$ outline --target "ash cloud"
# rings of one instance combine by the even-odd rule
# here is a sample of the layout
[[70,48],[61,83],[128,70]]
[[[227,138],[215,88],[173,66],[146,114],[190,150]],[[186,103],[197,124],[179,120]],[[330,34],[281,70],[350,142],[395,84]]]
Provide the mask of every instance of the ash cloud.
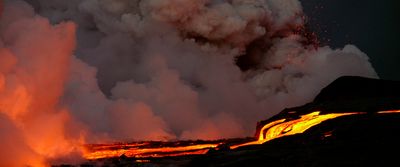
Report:
[[[0,21],[1,44],[0,61],[0,112],[21,132],[27,146],[34,153],[47,158],[52,156],[40,151],[40,140],[34,133],[43,130],[47,141],[65,141],[67,147],[83,141],[88,143],[110,141],[195,139],[213,139],[248,136],[253,135],[256,122],[274,115],[284,108],[299,105],[312,100],[319,90],[341,75],[351,75],[378,78],[367,56],[353,45],[348,45],[341,49],[333,49],[326,46],[316,47],[306,42],[307,38],[298,31],[305,28],[301,4],[296,0],[93,0],[23,0],[17,1],[5,1],[5,9]],[[49,130],[43,125],[37,122],[47,122],[55,126]],[[242,61],[249,61],[245,68],[241,67]]]

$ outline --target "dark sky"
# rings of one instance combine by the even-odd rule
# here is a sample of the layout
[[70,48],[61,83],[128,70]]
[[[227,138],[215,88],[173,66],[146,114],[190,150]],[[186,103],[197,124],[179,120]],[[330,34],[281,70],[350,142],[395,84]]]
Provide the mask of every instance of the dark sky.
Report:
[[309,23],[313,30],[317,32],[323,44],[326,44],[336,48],[342,47],[346,44],[354,44],[369,56],[373,65],[379,76],[383,79],[400,80],[400,40],[400,1],[396,0],[301,0],[305,11],[309,18]]

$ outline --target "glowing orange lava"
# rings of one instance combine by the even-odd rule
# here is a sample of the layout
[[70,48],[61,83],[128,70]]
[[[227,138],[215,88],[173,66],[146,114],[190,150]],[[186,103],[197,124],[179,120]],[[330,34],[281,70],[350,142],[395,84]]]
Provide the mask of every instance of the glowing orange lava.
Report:
[[400,110],[391,110],[387,111],[381,111],[377,113],[382,114],[396,113],[400,113]]
[[221,143],[213,144],[201,144],[184,146],[166,147],[146,148],[142,148],[138,146],[148,145],[149,143],[144,144],[140,144],[136,145],[134,144],[130,146],[124,145],[110,145],[106,146],[106,145],[98,147],[88,148],[84,154],[84,158],[91,160],[98,159],[117,157],[124,155],[127,157],[145,158],[152,157],[163,157],[174,156],[193,155],[204,154],[211,148],[217,147]]
[[[93,160],[106,158],[119,157],[123,155],[127,157],[145,158],[154,157],[164,157],[205,154],[212,148],[217,148],[220,144],[227,144],[223,142],[217,143],[207,143],[199,144],[193,143],[184,145],[162,146],[158,145],[154,146],[151,142],[144,142],[142,143],[127,144],[93,145],[87,145],[84,155],[85,159]],[[239,147],[253,145],[259,145],[274,139],[296,134],[300,134],[313,127],[327,120],[345,116],[360,114],[367,114],[362,112],[337,113],[323,114],[319,111],[300,116],[300,118],[291,120],[285,119],[281,119],[273,121],[263,126],[260,130],[258,139],[255,141],[248,142],[241,144],[230,146],[230,149],[235,149]],[[400,110],[391,110],[389,111],[381,111],[377,113],[379,114],[400,113]],[[326,132],[323,136],[332,136],[332,132]]]
[[251,145],[262,144],[268,141],[285,136],[297,134],[302,133],[312,127],[321,123],[321,122],[343,116],[358,114],[360,113],[336,113],[330,114],[320,115],[320,111],[316,111],[306,115],[301,116],[299,119],[289,121],[285,122],[286,119],[277,120],[265,125],[260,131],[258,140],[256,141],[246,143],[232,146],[229,148],[234,149],[239,147]]

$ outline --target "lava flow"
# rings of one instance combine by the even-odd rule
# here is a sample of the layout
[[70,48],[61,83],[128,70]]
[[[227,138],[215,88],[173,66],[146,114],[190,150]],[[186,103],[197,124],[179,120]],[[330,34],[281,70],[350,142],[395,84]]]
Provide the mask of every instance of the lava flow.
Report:
[[[229,149],[234,149],[245,146],[262,144],[271,140],[282,137],[302,133],[311,128],[327,120],[345,116],[360,114],[367,114],[363,112],[337,113],[323,114],[319,111],[314,112],[300,116],[300,118],[292,120],[283,119],[275,120],[265,125],[260,129],[258,138],[256,141],[244,142],[242,140],[241,144],[229,144],[234,142],[228,140],[210,141],[189,141],[167,142],[142,142],[127,144],[122,143],[118,144],[87,145],[84,157],[89,160],[93,160],[100,159],[118,157],[122,156],[140,158],[152,158],[167,157],[191,155],[195,155],[206,154],[211,149],[217,149],[222,145],[230,145]],[[380,114],[400,113],[400,110],[392,110],[388,111],[382,111],[376,113]]]
[[383,111],[377,112],[380,114],[385,114],[396,113],[400,113],[400,110],[391,110],[387,111]]
[[287,119],[282,119],[274,121],[265,125],[260,131],[258,140],[256,141],[246,143],[232,146],[229,148],[234,149],[240,147],[249,145],[262,144],[268,141],[285,136],[297,134],[302,133],[312,127],[321,123],[321,122],[343,116],[358,114],[360,113],[336,113],[330,114],[320,115],[320,111],[316,111],[302,116],[298,119],[293,120],[285,122]]
[[[367,114],[362,112],[342,113],[335,113],[320,115],[320,111],[316,111],[302,116],[298,119],[293,120],[285,122],[287,119],[282,119],[270,122],[262,127],[258,134],[259,134],[258,140],[242,144],[230,146],[231,149],[235,149],[239,147],[245,146],[252,145],[262,144],[271,140],[285,136],[297,134],[302,133],[311,128],[327,120],[332,119],[339,117],[344,116],[359,114]],[[400,113],[400,110],[391,110],[387,111],[382,111],[376,113],[380,114]]]
[[216,142],[203,143],[185,142],[181,143],[177,142],[144,142],[140,143],[123,144],[125,143],[117,144],[113,144],[105,145],[107,144],[97,145],[87,145],[84,157],[89,160],[102,159],[106,158],[119,157],[123,155],[127,157],[143,158],[154,157],[152,158],[161,157],[169,157],[174,156],[193,155],[204,154],[211,148],[215,148],[222,143]]

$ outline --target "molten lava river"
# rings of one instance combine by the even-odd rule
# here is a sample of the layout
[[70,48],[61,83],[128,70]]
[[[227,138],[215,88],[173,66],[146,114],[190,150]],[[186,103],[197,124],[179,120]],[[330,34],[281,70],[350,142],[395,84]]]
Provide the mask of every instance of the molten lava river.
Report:
[[[271,140],[282,137],[302,133],[311,128],[327,120],[345,116],[360,114],[367,114],[362,112],[344,113],[337,113],[323,114],[319,111],[300,116],[300,118],[292,120],[281,119],[270,122],[263,126],[258,133],[258,139],[254,141],[242,140],[234,140],[202,141],[188,141],[166,142],[146,142],[126,143],[104,144],[96,144],[86,145],[85,148],[84,157],[89,160],[93,160],[117,157],[125,156],[126,157],[132,157],[144,159],[147,158],[153,158],[168,157],[192,155],[206,154],[211,149],[217,150],[223,148],[222,146],[229,146],[229,149],[236,149],[245,146],[262,144]],[[400,113],[400,110],[395,110],[391,111],[383,111],[377,113],[381,114]]]

